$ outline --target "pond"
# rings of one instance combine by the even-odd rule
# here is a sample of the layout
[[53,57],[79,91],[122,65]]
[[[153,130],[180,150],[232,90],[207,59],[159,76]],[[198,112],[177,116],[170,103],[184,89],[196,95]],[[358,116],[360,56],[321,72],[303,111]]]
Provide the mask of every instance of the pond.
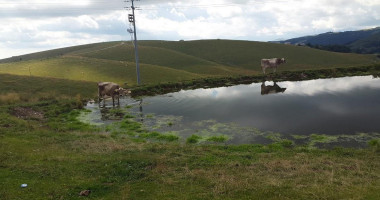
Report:
[[[188,90],[135,100],[129,98],[121,99],[120,107],[124,108],[129,104],[128,112],[134,115],[136,119],[142,122],[147,129],[178,134],[187,138],[190,134],[204,135],[227,135],[230,143],[238,144],[247,143],[269,143],[274,140],[284,138],[296,140],[301,143],[306,138],[310,143],[310,138],[318,138],[322,140],[328,140],[332,143],[344,140],[349,144],[353,141],[378,138],[380,130],[380,79],[369,76],[350,77],[292,82],[278,82],[268,81],[246,85],[205,89]],[[95,104],[90,104],[86,107],[91,110],[93,115],[101,116],[99,107]],[[110,123],[112,120],[93,117],[92,123]],[[109,100],[106,105],[113,105]],[[322,134],[324,137],[315,137]]]

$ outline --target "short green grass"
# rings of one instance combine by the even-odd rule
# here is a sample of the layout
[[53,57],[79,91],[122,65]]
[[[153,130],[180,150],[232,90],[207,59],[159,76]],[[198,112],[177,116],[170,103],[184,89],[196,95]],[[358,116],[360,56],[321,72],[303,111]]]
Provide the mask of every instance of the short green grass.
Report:
[[[129,136],[128,132],[140,132],[141,127],[131,122],[132,126],[125,125],[117,136],[76,121],[77,111],[80,107],[75,100],[48,100],[35,103],[19,104],[0,107],[0,194],[2,199],[84,199],[78,195],[83,190],[91,190],[90,199],[378,199],[380,195],[380,155],[378,149],[351,149],[339,148],[328,150],[297,147],[287,141],[282,141],[268,145],[201,145],[191,141],[186,144],[176,142],[178,138],[173,135],[142,131],[139,138]],[[17,118],[12,111],[19,107],[27,107],[44,114],[44,119],[29,119]],[[20,184],[29,184],[25,189]],[[195,142],[200,136],[193,136]],[[211,140],[221,141],[219,137]]]
[[[107,81],[119,83],[121,85],[125,84],[132,85],[136,85],[136,71],[134,63],[108,60],[102,60],[83,57],[70,57],[53,58],[46,60],[36,60],[12,63],[0,64],[0,73],[7,73],[16,75],[20,75],[40,77],[48,77],[71,80],[77,80],[95,82]],[[201,78],[202,76],[188,72],[159,66],[155,66],[147,64],[141,64],[141,78],[144,83],[153,83],[166,82],[167,80],[178,81],[197,78]]]
[[290,45],[278,44],[263,42],[238,41],[234,40],[200,40],[198,41],[184,41],[180,42],[166,41],[150,41],[142,42],[141,45],[151,46],[170,49],[200,58],[218,63],[227,66],[238,67],[261,72],[260,61],[262,58],[283,57],[287,59],[287,63],[278,69],[283,70],[296,70],[307,69],[326,68],[363,65],[372,63],[376,60],[375,56],[371,55],[348,54],[328,52],[305,47],[299,47]]
[[[227,138],[220,136],[207,138],[194,135],[188,137],[187,142],[181,142],[175,134],[146,131],[140,124],[127,115],[123,117],[122,122],[111,125],[104,129],[78,121],[79,110],[83,108],[82,100],[96,97],[96,82],[110,80],[121,84],[135,81],[133,61],[120,61],[116,54],[113,59],[97,58],[95,52],[105,51],[107,47],[120,48],[119,42],[106,44],[85,46],[78,48],[69,48],[54,52],[47,52],[31,56],[38,59],[42,55],[55,58],[0,64],[0,169],[0,198],[5,200],[12,199],[80,199],[79,192],[83,190],[92,190],[87,199],[380,199],[380,156],[378,139],[370,140],[368,149],[356,149],[338,148],[326,150],[295,146],[290,140],[277,140],[269,145],[221,145]],[[300,68],[323,68],[337,65],[346,67],[371,62],[372,57],[343,54],[329,54],[272,44],[214,40],[216,41],[173,42],[146,41],[142,46],[160,51],[178,56],[211,66],[223,66],[227,70],[236,69],[236,74],[245,73],[258,74],[257,66],[251,70],[250,65],[255,66],[258,58],[265,56],[289,57],[289,70]],[[160,62],[162,66],[154,64],[156,58],[152,57],[149,64],[142,63],[142,75],[147,83],[172,82],[204,77],[205,70],[197,73],[167,65],[170,55]],[[328,139],[323,135],[311,136],[316,142]],[[211,84],[214,79],[205,79],[204,83]],[[119,111],[115,109],[110,112],[116,116]],[[199,143],[200,139],[212,144]],[[25,188],[19,187],[24,183],[29,185]],[[233,53],[234,48],[238,54]]]
[[[323,51],[310,48],[270,43],[227,40],[203,40],[199,41],[140,41],[140,62],[142,83],[147,84],[166,82],[174,82],[207,77],[249,75],[261,74],[260,60],[264,58],[283,57],[287,58],[287,63],[279,68],[279,71],[317,69],[359,66],[371,64],[379,60],[373,55],[346,54]],[[136,72],[133,48],[130,43],[116,42],[111,42],[71,47],[28,55],[32,60],[26,59],[16,62],[9,62],[0,64],[0,73],[6,73],[18,75],[25,75],[97,82],[102,81],[110,81],[122,84],[126,83],[130,85],[136,85]],[[1,60],[5,62],[10,60]]]

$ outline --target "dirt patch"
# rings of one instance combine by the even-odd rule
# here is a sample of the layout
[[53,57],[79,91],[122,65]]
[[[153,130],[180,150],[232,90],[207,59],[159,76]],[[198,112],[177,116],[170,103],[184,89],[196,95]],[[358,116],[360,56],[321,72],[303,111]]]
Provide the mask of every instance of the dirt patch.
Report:
[[13,109],[13,113],[12,114],[17,117],[23,119],[32,119],[43,120],[44,118],[44,114],[42,112],[36,111],[31,108],[25,107],[17,107]]

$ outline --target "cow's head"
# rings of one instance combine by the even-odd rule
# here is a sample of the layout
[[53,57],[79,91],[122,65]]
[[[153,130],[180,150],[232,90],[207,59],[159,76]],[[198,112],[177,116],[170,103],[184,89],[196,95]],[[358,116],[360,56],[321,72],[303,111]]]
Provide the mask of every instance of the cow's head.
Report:
[[286,63],[286,62],[285,58],[281,58],[281,63]]
[[116,89],[115,92],[116,93],[120,96],[124,96],[129,95],[131,94],[131,90],[130,89],[126,89],[119,87],[121,88]]

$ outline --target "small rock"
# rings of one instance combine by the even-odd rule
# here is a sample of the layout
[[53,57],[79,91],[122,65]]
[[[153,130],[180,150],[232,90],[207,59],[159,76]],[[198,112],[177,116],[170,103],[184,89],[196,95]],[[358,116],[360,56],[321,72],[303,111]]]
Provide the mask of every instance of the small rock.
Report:
[[21,184],[21,188],[26,188],[27,186],[27,184]]
[[79,195],[80,196],[88,196],[91,192],[91,190],[84,190],[80,192]]

